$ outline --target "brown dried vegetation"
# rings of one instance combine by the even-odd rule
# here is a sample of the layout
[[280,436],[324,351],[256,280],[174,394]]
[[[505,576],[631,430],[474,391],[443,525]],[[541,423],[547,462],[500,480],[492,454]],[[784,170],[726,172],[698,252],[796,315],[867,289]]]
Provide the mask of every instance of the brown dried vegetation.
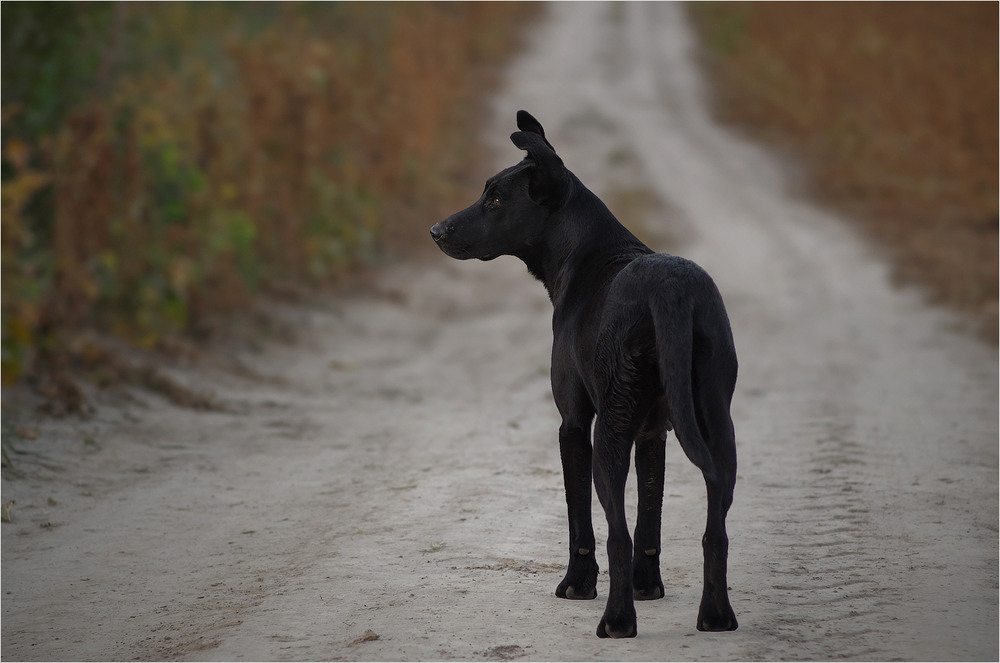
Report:
[[385,247],[388,235],[401,247],[455,204],[464,179],[459,165],[472,159],[468,137],[499,60],[510,50],[514,24],[534,11],[518,3],[337,3],[297,4],[160,3],[64,4],[28,3],[4,8],[3,205],[3,382],[67,367],[83,330],[109,333],[139,347],[155,347],[175,335],[205,333],[208,316],[247,307],[256,293],[333,283]]
[[707,66],[716,83],[716,111],[720,117],[787,151],[807,167],[809,191],[853,217],[893,255],[900,279],[926,286],[933,297],[975,316],[986,338],[996,341],[998,306],[998,9],[997,3],[816,3],[699,3],[691,6],[691,15],[704,41]]

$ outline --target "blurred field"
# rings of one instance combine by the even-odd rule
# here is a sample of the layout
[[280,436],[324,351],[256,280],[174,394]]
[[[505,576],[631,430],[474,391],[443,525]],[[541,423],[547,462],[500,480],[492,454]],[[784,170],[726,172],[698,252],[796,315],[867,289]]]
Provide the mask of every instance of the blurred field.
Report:
[[53,372],[104,354],[79,338],[88,329],[146,349],[178,336],[207,334],[211,316],[247,307],[256,294],[333,283],[386,247],[387,236],[403,246],[456,204],[455,191],[467,192],[466,170],[473,157],[472,129],[502,57],[515,46],[513,26],[535,10],[517,3],[3,3],[2,209],[3,383],[40,371]]
[[810,193],[855,217],[894,257],[899,279],[926,286],[934,299],[974,315],[986,339],[997,340],[998,295],[998,5],[994,3],[818,3],[694,3],[688,7],[706,48],[706,63],[715,83],[717,116],[788,153],[807,168],[806,186]]

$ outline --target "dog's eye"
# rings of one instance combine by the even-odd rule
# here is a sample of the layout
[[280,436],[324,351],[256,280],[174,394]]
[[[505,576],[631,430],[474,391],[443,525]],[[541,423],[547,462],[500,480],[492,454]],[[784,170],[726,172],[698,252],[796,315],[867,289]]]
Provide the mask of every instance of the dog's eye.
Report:
[[494,196],[487,202],[487,209],[497,209],[500,205],[500,200],[498,196]]

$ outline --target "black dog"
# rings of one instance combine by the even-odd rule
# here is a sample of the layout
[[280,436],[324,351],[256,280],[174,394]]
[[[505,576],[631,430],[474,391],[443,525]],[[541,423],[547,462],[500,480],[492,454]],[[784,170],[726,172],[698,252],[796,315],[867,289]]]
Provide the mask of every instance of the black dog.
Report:
[[[673,427],[687,457],[704,473],[708,498],[707,528],[703,539],[705,583],[696,628],[705,631],[735,630],[738,625],[727,594],[728,539],[724,521],[732,503],[737,465],[730,406],[737,375],[737,360],[727,312],[714,282],[700,267],[682,258],[654,253],[621,225],[601,201],[563,165],[534,116],[520,110],[512,143],[528,153],[524,160],[489,179],[478,202],[432,227],[432,238],[445,253],[453,258],[490,260],[504,254],[519,257],[547,289],[554,307],[551,379],[554,398],[562,419],[559,438],[569,515],[570,557],[567,574],[555,592],[560,598],[595,599],[598,570],[590,511],[592,477],[609,525],[608,551],[611,586],[605,612],[596,632],[599,637],[634,637],[637,632],[634,601],[662,598],[664,591],[659,569],[660,535],[666,433]],[[634,547],[626,523],[624,492],[633,440],[639,484],[639,498]]]

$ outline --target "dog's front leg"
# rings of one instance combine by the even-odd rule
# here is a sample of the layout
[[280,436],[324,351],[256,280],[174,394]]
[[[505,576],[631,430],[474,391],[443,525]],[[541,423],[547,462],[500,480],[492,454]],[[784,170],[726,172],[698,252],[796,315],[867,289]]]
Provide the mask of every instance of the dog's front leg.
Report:
[[626,638],[636,636],[637,629],[632,587],[632,542],[628,529],[625,510],[625,486],[629,468],[629,455],[631,448],[631,440],[619,434],[614,434],[606,420],[599,413],[595,426],[593,464],[594,482],[607,519],[609,532],[607,546],[609,562],[610,585],[609,596],[604,615],[599,624],[597,631],[598,637]]
[[591,515],[591,486],[592,482],[591,465],[592,450],[589,437],[589,415],[585,425],[565,419],[559,431],[560,451],[563,469],[569,520],[569,563],[566,575],[555,591],[559,598],[576,599],[594,599],[597,595],[596,587],[598,572],[595,549],[595,539]]

